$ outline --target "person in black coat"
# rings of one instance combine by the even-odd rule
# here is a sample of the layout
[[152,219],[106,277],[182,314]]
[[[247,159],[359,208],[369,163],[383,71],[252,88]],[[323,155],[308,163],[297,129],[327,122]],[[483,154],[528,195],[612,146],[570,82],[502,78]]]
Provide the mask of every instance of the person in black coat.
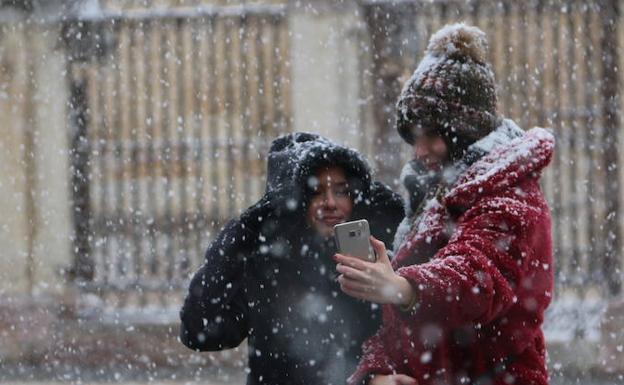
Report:
[[237,347],[244,339],[248,340],[248,384],[343,384],[358,362],[362,342],[376,331],[381,321],[377,306],[350,297],[341,292],[332,259],[337,250],[333,240],[333,225],[347,220],[368,219],[373,236],[389,245],[404,214],[401,198],[382,183],[372,181],[370,170],[366,162],[356,151],[337,145],[318,135],[306,133],[293,133],[273,140],[269,153],[266,193],[259,201],[226,225],[207,250],[205,264],[194,274],[181,313],[181,340],[187,347],[199,351],[215,351]]

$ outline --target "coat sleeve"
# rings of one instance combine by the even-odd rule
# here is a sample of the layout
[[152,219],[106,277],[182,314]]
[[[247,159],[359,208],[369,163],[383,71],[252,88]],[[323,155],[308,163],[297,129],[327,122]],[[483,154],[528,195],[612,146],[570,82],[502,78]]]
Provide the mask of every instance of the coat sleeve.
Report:
[[390,339],[385,335],[389,330],[385,328],[381,328],[376,334],[371,337],[363,344],[362,351],[362,357],[355,371],[347,380],[347,385],[364,385],[368,383],[371,375],[376,374],[392,374],[398,372],[398,366],[389,355],[388,346],[384,343]]
[[248,335],[248,309],[246,296],[244,288],[244,260],[248,252],[252,235],[240,220],[235,220],[228,223],[213,243],[208,248],[204,265],[196,272],[190,283],[189,290],[180,314],[181,322],[180,338],[182,343],[192,349],[200,351],[213,351],[237,347]]
[[249,331],[248,316],[249,310],[245,286],[245,259],[252,254],[258,238],[262,221],[271,211],[270,204],[264,199],[245,211],[239,219],[230,221],[208,248],[204,265],[196,272],[189,286],[189,290],[180,313],[180,339],[184,345],[192,349],[202,351],[212,351],[233,348],[239,345],[247,336]]
[[461,217],[448,244],[437,252],[430,262],[418,265],[411,265],[398,269],[397,273],[407,279],[416,290],[418,302],[411,312],[406,313],[393,306],[393,311],[401,317],[415,317],[420,321],[430,321],[453,327],[472,322],[485,324],[497,317],[508,309],[517,301],[516,290],[531,269],[541,268],[537,253],[542,253],[550,230],[549,212],[540,193],[532,203],[515,198],[498,196],[483,199]]

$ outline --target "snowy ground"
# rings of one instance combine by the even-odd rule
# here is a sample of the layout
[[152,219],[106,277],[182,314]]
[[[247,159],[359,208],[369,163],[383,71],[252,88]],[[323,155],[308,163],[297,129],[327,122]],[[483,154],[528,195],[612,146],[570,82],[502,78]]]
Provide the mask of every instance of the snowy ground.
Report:
[[[125,385],[204,385],[217,385],[244,384],[244,378],[237,381],[225,383],[225,382],[205,380],[197,381],[164,381],[142,382],[119,382],[116,384]],[[619,385],[624,384],[624,382],[619,381],[599,380],[587,378],[561,378],[551,380],[551,385],[570,385],[574,384],[585,385]],[[40,385],[44,384],[49,385],[66,385],[69,383],[63,382],[50,382],[44,381],[42,382],[15,382],[3,383],[6,385]],[[78,383],[71,383],[74,384],[87,384],[86,382]],[[88,383],[91,384],[100,384],[98,383]],[[103,384],[111,384],[109,383],[100,383]]]
[[[221,385],[240,384],[244,384],[244,380],[241,379],[240,381],[232,382],[222,382],[217,380],[213,381],[209,380],[193,381],[163,381],[141,382],[135,382],[137,381],[129,382],[116,382],[116,384],[125,385],[148,385],[146,384],[155,385]],[[14,382],[2,383],[8,385],[62,385],[67,385],[67,382],[51,382],[44,381],[40,382]],[[87,382],[73,382],[70,384],[111,384],[108,382],[99,383]]]
[[[242,378],[229,382],[222,382],[218,380],[213,381],[209,380],[191,381],[162,381],[140,382],[136,381],[128,382],[121,381],[116,383],[122,385],[205,385],[217,385],[244,384],[244,378]],[[622,381],[603,379],[595,379],[584,377],[576,377],[572,378],[562,377],[557,378],[553,378],[550,385],[571,385],[575,384],[584,385],[622,385],[624,382]],[[44,384],[49,385],[67,385],[67,382],[53,382],[44,381],[40,382],[14,382],[2,383],[6,385],[40,385]],[[73,382],[70,384],[99,384],[101,383],[83,382]],[[107,382],[102,384],[111,384]]]
[[0,385],[47,385],[68,384],[81,385],[104,384],[141,385],[153,384],[158,385],[194,385],[198,384],[213,385],[245,384],[246,375],[243,368],[235,368],[231,367],[223,368],[212,367],[207,369],[199,368],[192,369],[188,367],[170,368],[160,368],[153,370],[129,370],[125,368],[114,368],[108,367],[103,371],[86,370],[74,367],[57,368],[51,373],[38,367],[16,366],[6,366],[0,370]]
[[[55,312],[44,306],[32,306],[27,308],[43,309],[43,312],[4,312],[14,317],[5,316],[7,325],[19,324],[15,317],[29,320],[28,324],[20,328],[6,328],[0,346],[0,353],[12,352],[7,346],[13,344],[17,351],[12,353],[9,360],[0,354],[0,385],[86,384],[159,385],[225,385],[245,383],[244,367],[246,352],[244,348],[217,353],[194,353],[182,346],[177,339],[177,325],[171,326],[173,321],[162,314],[148,314],[151,321],[163,319],[158,325],[145,325],[133,318],[129,321],[118,314],[109,320],[105,312],[97,314],[98,323],[80,322],[73,319],[45,320]],[[621,334],[622,327],[613,328],[618,337],[613,340],[612,357],[601,352],[601,325],[605,304],[599,301],[561,301],[549,310],[544,328],[550,343],[548,347],[552,381],[550,385],[624,385],[624,366],[615,364],[622,361],[621,348],[624,344]],[[609,375],[608,370],[613,366],[620,368],[621,375]],[[46,333],[36,333],[45,328]],[[575,374],[568,370],[576,370]]]
[[[113,383],[123,385],[230,385],[239,384],[241,385],[245,383],[245,375],[243,370],[239,370],[227,369],[229,370],[218,369],[217,372],[207,372],[200,374],[196,373],[194,378],[187,373],[154,373],[155,377],[149,378],[138,378],[137,375],[121,375],[114,378],[102,380],[94,380],[89,373],[85,373],[81,378],[68,378],[51,381],[41,378],[30,381],[22,381],[17,379],[4,382],[0,376],[0,384],[7,385],[50,385],[73,384],[77,385],[88,384],[109,384]],[[551,373],[551,385],[624,385],[624,376],[620,375],[606,376],[602,375],[601,377],[586,373],[558,373]],[[37,373],[33,377],[38,377]],[[186,377],[180,378],[181,375]]]

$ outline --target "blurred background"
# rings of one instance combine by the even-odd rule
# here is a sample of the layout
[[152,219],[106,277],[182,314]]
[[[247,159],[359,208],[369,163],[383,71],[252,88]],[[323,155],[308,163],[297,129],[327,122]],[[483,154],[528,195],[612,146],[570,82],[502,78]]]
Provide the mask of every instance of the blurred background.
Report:
[[0,214],[0,384],[27,381],[86,383],[102,381],[212,381],[216,383],[244,383],[245,348],[219,353],[195,354],[177,342],[178,314],[191,274],[201,264],[205,249],[222,224],[263,195],[267,148],[276,135],[293,131],[312,131],[365,152],[379,178],[399,190],[397,178],[410,150],[393,130],[394,104],[403,82],[409,78],[421,58],[430,34],[449,22],[463,21],[481,27],[490,39],[490,58],[498,81],[499,111],[526,129],[536,126],[550,127],[558,137],[555,156],[543,179],[543,189],[552,208],[556,287],[545,324],[553,383],[624,383],[624,297],[622,293],[624,153],[621,149],[624,22],[622,0],[523,1],[313,0],[0,0]]

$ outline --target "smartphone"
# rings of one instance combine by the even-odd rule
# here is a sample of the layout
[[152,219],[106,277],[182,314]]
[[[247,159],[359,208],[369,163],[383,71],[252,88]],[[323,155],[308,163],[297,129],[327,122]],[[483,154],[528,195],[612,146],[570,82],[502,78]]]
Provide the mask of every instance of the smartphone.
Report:
[[370,232],[368,220],[363,219],[334,225],[334,235],[338,249],[341,254],[353,256],[369,261],[373,262],[377,259],[370,243]]

